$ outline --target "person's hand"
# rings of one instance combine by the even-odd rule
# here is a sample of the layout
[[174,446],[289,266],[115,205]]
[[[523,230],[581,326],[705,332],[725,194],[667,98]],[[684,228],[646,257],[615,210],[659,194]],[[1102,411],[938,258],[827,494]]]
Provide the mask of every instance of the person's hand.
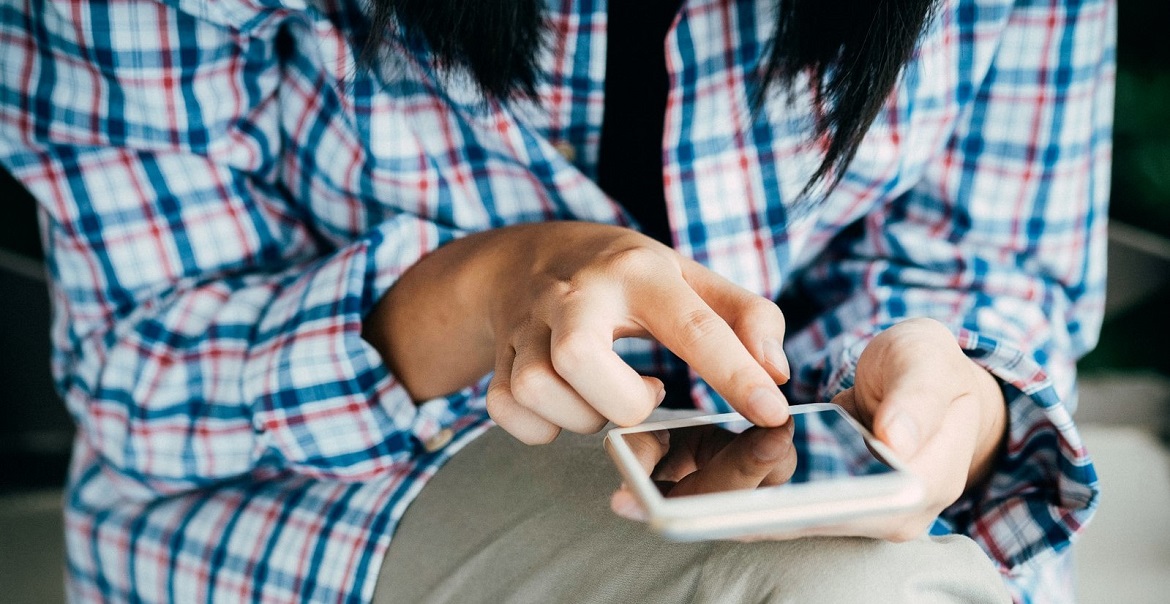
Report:
[[777,305],[734,285],[656,241],[628,229],[585,223],[553,223],[533,227],[533,244],[526,247],[521,270],[501,275],[502,288],[490,315],[495,345],[495,372],[487,397],[488,410],[495,422],[527,444],[553,441],[561,428],[585,434],[599,431],[609,420],[624,427],[642,422],[665,396],[661,380],[640,376],[613,351],[614,340],[625,337],[652,337],[680,356],[747,418],[762,425],[780,425],[787,420],[787,405],[775,384],[787,380],[787,365],[780,348],[785,323]]
[[[965,356],[951,333],[937,321],[920,319],[901,322],[871,340],[859,359],[854,386],[833,399],[870,428],[878,438],[891,447],[920,480],[925,490],[925,503],[912,512],[877,516],[835,525],[776,534],[751,536],[744,540],[796,538],[810,536],[858,536],[900,541],[915,539],[927,531],[937,516],[966,490],[986,479],[1006,430],[1006,407],[1000,388],[992,376]],[[633,519],[645,519],[645,511],[625,484],[614,495],[610,504],[617,514]],[[638,458],[652,459],[653,448],[647,446]]]
[[[797,456],[793,441],[793,422],[789,421],[778,427],[766,428],[754,427],[737,434],[714,425],[695,426],[671,431],[663,430],[628,434],[624,437],[634,456],[666,498],[772,486],[788,482],[794,474],[797,464]],[[629,486],[624,483],[611,498],[611,507],[620,515],[641,520],[643,512]]]
[[876,336],[866,347],[858,361],[854,387],[840,393],[833,401],[850,411],[897,454],[921,481],[927,493],[924,506],[910,514],[835,528],[833,533],[878,537],[896,541],[913,539],[922,535],[944,509],[952,504],[967,490],[987,478],[1006,430],[1006,406],[1000,387],[990,373],[967,358],[950,331],[935,320],[915,319],[901,322]]
[[424,400],[468,385],[495,368],[487,397],[488,412],[499,425],[525,443],[550,443],[562,429],[583,433],[597,432],[609,421],[626,427],[645,419],[664,397],[662,381],[639,375],[613,351],[614,340],[626,337],[653,337],[682,358],[739,412],[758,426],[781,426],[788,418],[787,403],[776,385],[788,380],[789,367],[781,347],[785,321],[776,304],[739,287],[649,237],[626,228],[583,222],[550,222],[509,227],[472,235],[439,248],[409,270],[379,303],[364,325],[364,334],[416,400]]

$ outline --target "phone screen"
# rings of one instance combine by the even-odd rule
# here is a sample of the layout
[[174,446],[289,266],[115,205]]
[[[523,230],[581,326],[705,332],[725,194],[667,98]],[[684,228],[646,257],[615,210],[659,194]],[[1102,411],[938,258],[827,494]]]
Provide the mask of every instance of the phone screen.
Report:
[[[760,428],[742,420],[630,434],[624,438],[652,438],[667,451],[650,476],[665,497],[674,497],[695,492],[730,491],[761,488],[782,488],[821,480],[885,474],[896,471],[868,446],[861,432],[835,408],[792,414],[789,422],[777,428]],[[771,451],[763,463],[757,451]]]

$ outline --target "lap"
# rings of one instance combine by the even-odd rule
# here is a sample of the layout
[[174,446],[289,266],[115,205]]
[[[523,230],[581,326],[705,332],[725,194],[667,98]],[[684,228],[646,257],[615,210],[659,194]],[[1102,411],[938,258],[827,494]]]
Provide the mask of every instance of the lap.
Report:
[[678,543],[667,541],[639,523],[617,517],[609,511],[608,500],[620,479],[601,447],[600,436],[563,435],[551,445],[528,448],[496,427],[459,452],[427,485],[405,513],[381,567],[374,602],[670,602],[787,601],[876,602],[1004,602],[1009,597],[990,560],[971,540],[960,536],[930,538],[899,544],[867,539],[827,538],[786,541]]

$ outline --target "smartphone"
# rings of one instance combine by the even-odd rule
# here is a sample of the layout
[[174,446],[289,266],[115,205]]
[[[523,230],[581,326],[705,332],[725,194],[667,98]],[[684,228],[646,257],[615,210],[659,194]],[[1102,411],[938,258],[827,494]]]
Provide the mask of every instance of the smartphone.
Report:
[[[605,440],[606,449],[646,511],[650,526],[669,538],[685,541],[794,533],[817,526],[831,526],[866,517],[896,514],[922,505],[925,490],[893,453],[839,406],[828,403],[792,406],[790,421],[778,428],[758,428],[736,413],[664,421],[610,430]],[[784,452],[760,480],[723,480],[717,473],[742,461],[735,456],[749,455],[757,442]]]

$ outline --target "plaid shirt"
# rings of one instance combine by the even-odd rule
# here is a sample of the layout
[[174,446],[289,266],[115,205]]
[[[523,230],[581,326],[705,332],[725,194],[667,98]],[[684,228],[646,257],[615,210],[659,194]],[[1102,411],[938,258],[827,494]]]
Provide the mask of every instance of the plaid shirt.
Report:
[[[0,4],[0,159],[39,200],[55,310],[53,368],[79,429],[67,498],[68,587],[74,600],[365,600],[371,596],[377,569],[403,510],[445,459],[485,428],[484,384],[417,406],[360,336],[362,317],[406,269],[430,251],[463,234],[528,221],[567,219],[626,224],[630,219],[595,186],[605,61],[605,2],[551,0],[538,101],[485,104],[466,77],[438,77],[421,47],[392,48],[382,69],[358,69],[352,40],[362,17],[356,2],[285,0],[16,0]],[[809,144],[810,95],[774,99],[754,120],[748,104],[771,29],[771,1],[696,0],[687,2],[666,43],[670,88],[664,139],[666,199],[677,250],[763,296],[800,295],[819,310],[785,342],[794,370],[793,400],[824,400],[851,384],[856,359],[869,337],[904,317],[931,316],[950,326],[966,351],[1001,380],[1011,410],[1008,440],[989,484],[948,509],[934,529],[968,534],[988,552],[1020,600],[1069,601],[1068,547],[1097,506],[1097,478],[1069,415],[1076,399],[1075,359],[1094,344],[1101,317],[1111,124],[1115,10],[1113,0],[946,0],[839,186],[819,204],[794,201],[821,155]],[[662,371],[678,362],[647,342],[622,342],[619,349],[640,371]],[[717,395],[696,379],[693,395],[703,409],[727,409]]]

